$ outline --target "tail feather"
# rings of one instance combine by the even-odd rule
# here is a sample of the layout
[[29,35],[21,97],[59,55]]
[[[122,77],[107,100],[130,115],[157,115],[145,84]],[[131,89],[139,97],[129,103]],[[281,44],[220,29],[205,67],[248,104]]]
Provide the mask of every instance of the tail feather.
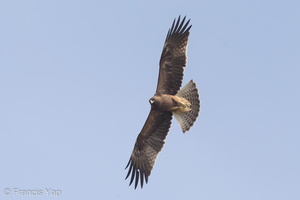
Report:
[[173,113],[181,128],[183,132],[184,133],[190,129],[190,127],[192,127],[197,118],[199,114],[200,108],[200,103],[198,91],[195,84],[192,79],[188,84],[183,87],[176,95],[184,98],[188,100],[191,104],[191,110],[187,112],[179,113]]

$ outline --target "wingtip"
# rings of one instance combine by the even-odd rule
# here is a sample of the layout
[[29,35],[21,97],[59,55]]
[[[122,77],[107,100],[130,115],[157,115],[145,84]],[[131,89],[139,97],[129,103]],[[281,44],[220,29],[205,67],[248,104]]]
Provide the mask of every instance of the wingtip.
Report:
[[186,33],[189,34],[189,30],[191,29],[192,25],[188,26],[190,22],[191,19],[190,19],[186,22],[185,23],[186,17],[185,15],[181,21],[181,15],[179,15],[177,19],[175,17],[174,19],[171,27],[168,31],[165,41],[166,42],[171,36],[172,35],[175,33],[179,33],[181,35]]

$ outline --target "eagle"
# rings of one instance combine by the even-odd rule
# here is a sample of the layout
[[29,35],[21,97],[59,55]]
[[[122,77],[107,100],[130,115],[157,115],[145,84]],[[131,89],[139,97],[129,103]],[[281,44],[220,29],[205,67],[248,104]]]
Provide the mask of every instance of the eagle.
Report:
[[158,82],[155,94],[149,101],[151,109],[147,119],[142,129],[137,138],[131,155],[128,163],[125,169],[129,168],[126,179],[131,175],[129,186],[134,182],[135,188],[136,189],[139,182],[142,189],[143,187],[144,181],[147,183],[157,157],[164,145],[166,137],[169,131],[171,124],[173,114],[184,133],[189,130],[196,120],[200,110],[200,103],[198,91],[193,80],[189,81],[184,87],[180,89],[182,83],[184,68],[187,63],[187,51],[188,39],[192,25],[189,26],[190,19],[185,23],[186,17],[181,20],[179,15],[178,20],[174,19],[173,23],[167,34],[163,48],[159,64],[159,73]]

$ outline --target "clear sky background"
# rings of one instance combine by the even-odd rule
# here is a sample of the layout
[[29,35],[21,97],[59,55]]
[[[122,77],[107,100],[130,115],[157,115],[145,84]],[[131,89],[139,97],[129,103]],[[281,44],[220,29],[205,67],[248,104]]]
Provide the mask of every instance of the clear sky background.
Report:
[[[0,4],[0,160],[0,199],[57,199],[47,194],[46,189],[61,190],[60,199],[170,199],[247,200],[283,199],[300,200],[300,79],[300,1],[259,0],[197,1],[184,0],[150,1],[78,1],[2,0]],[[192,78],[197,84],[201,97],[201,115],[188,133],[182,134],[180,127],[174,119],[164,147],[158,158],[148,182],[143,189],[128,187],[125,168],[137,137],[148,115],[150,108],[148,101],[155,91],[158,74],[158,63],[166,35],[173,22],[180,15],[187,15],[192,25],[188,49],[188,65],[185,70],[184,85]],[[37,196],[16,194],[16,190],[42,190],[43,195]],[[5,196],[4,189],[9,188],[12,192]]]

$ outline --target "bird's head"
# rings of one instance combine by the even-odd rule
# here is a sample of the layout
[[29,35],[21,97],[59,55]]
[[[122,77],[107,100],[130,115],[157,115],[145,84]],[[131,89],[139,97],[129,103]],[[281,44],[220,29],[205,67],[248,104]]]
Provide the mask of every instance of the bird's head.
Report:
[[160,97],[156,96],[153,96],[153,97],[149,99],[149,102],[152,108],[158,108],[158,107],[160,104]]

